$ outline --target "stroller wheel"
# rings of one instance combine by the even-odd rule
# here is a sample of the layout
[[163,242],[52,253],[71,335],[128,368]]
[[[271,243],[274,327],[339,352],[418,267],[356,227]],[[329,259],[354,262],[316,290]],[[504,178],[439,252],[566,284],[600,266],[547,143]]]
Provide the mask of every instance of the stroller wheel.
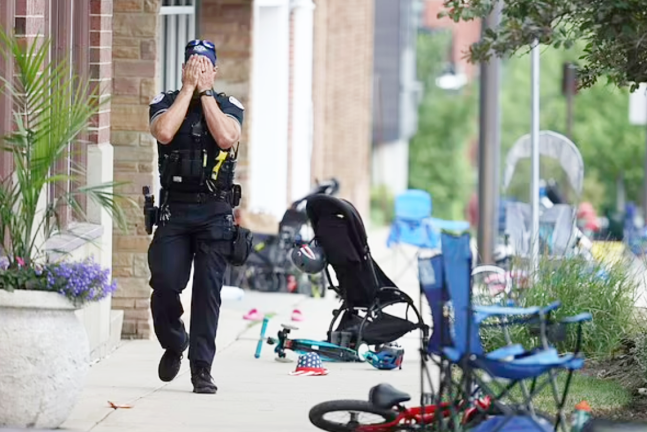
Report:
[[312,407],[309,413],[309,418],[312,424],[320,429],[331,432],[349,432],[354,431],[363,426],[368,426],[374,428],[391,423],[397,418],[397,412],[393,410],[383,409],[377,407],[367,401],[355,400],[335,400],[321,403]]

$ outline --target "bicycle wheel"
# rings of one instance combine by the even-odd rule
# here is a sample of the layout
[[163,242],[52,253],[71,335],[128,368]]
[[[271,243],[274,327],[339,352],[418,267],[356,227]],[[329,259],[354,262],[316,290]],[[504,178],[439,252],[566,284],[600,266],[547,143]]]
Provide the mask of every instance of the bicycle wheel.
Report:
[[[379,408],[367,401],[353,400],[336,400],[332,401],[323,402],[312,407],[309,413],[309,418],[312,424],[320,429],[330,432],[349,432],[356,431],[358,427],[365,426],[370,426],[374,427],[376,431],[380,429],[375,428],[383,424],[385,432],[391,430],[388,426],[397,418],[397,412]],[[330,420],[324,417],[330,414],[341,420]],[[367,417],[368,420],[360,419],[361,416]]]

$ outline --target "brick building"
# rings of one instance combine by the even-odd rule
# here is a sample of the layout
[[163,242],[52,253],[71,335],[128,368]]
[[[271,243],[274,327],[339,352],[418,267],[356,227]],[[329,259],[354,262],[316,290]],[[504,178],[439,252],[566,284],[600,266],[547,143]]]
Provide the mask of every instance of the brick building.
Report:
[[[219,68],[216,89],[236,97],[246,106],[237,176],[244,189],[242,209],[268,213],[274,227],[290,201],[307,193],[313,179],[335,176],[341,181],[341,195],[353,201],[364,215],[368,215],[370,178],[369,169],[371,120],[372,3],[363,0],[201,0],[197,5],[191,0],[115,0],[113,12],[113,39],[114,86],[112,126],[112,143],[115,149],[115,180],[131,182],[128,191],[139,200],[142,186],[156,184],[156,146],[148,131],[148,103],[158,91],[179,87],[181,55],[184,44],[195,36],[212,40],[218,48]],[[124,310],[123,336],[145,338],[150,336],[148,272],[145,255],[151,238],[144,233],[142,212],[135,212],[130,216],[131,228],[126,235],[114,232],[114,274],[120,286],[113,300],[113,307]]]
[[[45,35],[53,37],[52,59],[71,47],[75,72],[90,79],[112,100],[93,121],[87,141],[70,144],[80,152],[74,161],[89,168],[87,178],[89,184],[113,180],[128,183],[119,191],[143,204],[142,185],[157,186],[157,147],[149,132],[148,117],[149,103],[158,91],[179,88],[183,48],[187,41],[197,37],[212,40],[218,48],[219,70],[215,89],[236,96],[246,106],[237,177],[244,188],[243,209],[257,209],[272,216],[274,226],[289,202],[307,193],[313,180],[335,175],[341,182],[341,195],[355,203],[362,214],[367,215],[369,206],[373,24],[373,2],[360,0],[98,0],[9,0],[0,2],[0,24],[29,39]],[[151,336],[147,255],[150,237],[145,233],[141,209],[130,211],[128,232],[113,231],[109,216],[86,202],[88,220],[75,220],[71,213],[66,218],[67,229],[99,241],[92,244],[81,242],[74,236],[59,235],[56,248],[66,247],[76,257],[95,255],[104,266],[111,267],[119,288],[113,297],[79,312],[90,335],[94,356],[100,356],[115,336],[146,338]],[[0,133],[10,130],[11,100],[0,98]],[[0,174],[5,175],[11,171],[10,161],[0,154]],[[0,62],[2,76],[12,75],[11,65]]]
[[[75,74],[90,80],[92,87],[101,87],[103,98],[110,95],[112,69],[111,60],[112,23],[111,18],[112,0],[91,0],[71,2],[67,0],[2,0],[0,4],[0,26],[7,32],[14,31],[17,36],[31,43],[46,35],[51,41],[49,59],[61,59],[69,53]],[[108,214],[93,203],[81,201],[88,218],[82,220],[69,209],[62,209],[61,217],[67,232],[53,238],[45,245],[50,257],[54,258],[60,255],[59,251],[69,252],[76,260],[93,255],[98,262],[109,268],[112,264],[112,222]],[[83,168],[92,167],[87,173],[87,184],[96,184],[111,181],[113,177],[113,159],[110,128],[111,108],[108,102],[93,120],[87,136],[82,136],[70,144],[67,156],[56,168],[58,173],[70,176],[73,163]],[[78,311],[79,316],[88,331],[93,358],[102,356],[114,341],[111,337],[119,336],[122,311],[111,311],[111,303],[109,298]],[[12,128],[12,100],[6,92],[0,92],[0,136],[7,134]],[[0,151],[0,177],[5,177],[12,172],[12,160],[8,153]],[[12,62],[5,62],[0,55],[0,75],[7,77],[15,73]],[[55,200],[61,189],[52,188],[44,193],[49,203]],[[61,184],[56,186],[69,190],[70,184]]]

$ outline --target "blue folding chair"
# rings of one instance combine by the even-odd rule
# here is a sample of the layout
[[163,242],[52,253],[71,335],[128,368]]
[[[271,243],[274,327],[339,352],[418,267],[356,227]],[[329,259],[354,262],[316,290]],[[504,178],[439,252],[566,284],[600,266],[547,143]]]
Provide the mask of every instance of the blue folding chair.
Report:
[[440,239],[439,232],[433,229],[433,225],[429,223],[432,210],[432,200],[429,193],[423,190],[411,189],[398,195],[395,199],[395,214],[387,241],[387,247],[395,250],[394,263],[398,253],[404,256],[405,260],[409,259],[401,249],[399,245],[409,245],[418,248],[414,257],[405,267],[394,280],[398,280],[415,261],[422,249],[440,249]]
[[[579,353],[582,333],[581,323],[591,319],[591,314],[585,313],[556,322],[551,319],[551,313],[561,305],[557,301],[545,307],[531,307],[521,308],[508,305],[481,306],[472,304],[470,271],[472,260],[468,234],[457,236],[441,233],[441,255],[419,261],[420,282],[422,291],[426,296],[432,310],[433,320],[433,332],[427,349],[428,353],[438,355],[441,368],[441,384],[437,394],[437,403],[456,393],[456,399],[472,401],[475,391],[487,395],[493,403],[475,428],[478,432],[505,430],[529,430],[533,428],[543,431],[566,427],[564,407],[573,372],[583,367],[584,362]],[[488,353],[484,351],[479,332],[492,319],[496,319],[495,326],[539,324],[541,346],[530,349],[508,340],[508,345]],[[578,322],[576,347],[574,353],[560,355],[548,342],[549,329]],[[559,414],[554,426],[536,414],[531,400],[547,385],[551,386]],[[522,388],[523,402],[501,403],[503,396],[511,397],[510,390],[518,385]],[[563,392],[558,393],[555,373],[559,370],[564,370],[568,373]],[[462,372],[461,382],[456,384],[450,371],[457,365]],[[495,380],[489,381],[480,375],[484,372]],[[497,391],[494,387],[500,384],[499,380],[507,381]],[[461,404],[455,401],[450,404],[450,408]],[[532,381],[530,390],[525,385],[527,381]],[[543,377],[548,377],[542,384],[538,383]],[[497,414],[485,419],[486,414]]]

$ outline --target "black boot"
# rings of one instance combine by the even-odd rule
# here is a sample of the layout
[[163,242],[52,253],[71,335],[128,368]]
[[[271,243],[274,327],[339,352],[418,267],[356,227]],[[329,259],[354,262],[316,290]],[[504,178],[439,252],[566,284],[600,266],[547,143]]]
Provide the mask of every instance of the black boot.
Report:
[[210,369],[205,366],[199,365],[193,366],[192,364],[191,369],[192,376],[191,380],[194,387],[193,391],[194,393],[209,394],[215,394],[218,389],[214,382],[212,377],[210,373]]
[[189,347],[189,336],[187,332],[186,337],[186,341],[180,352],[168,349],[165,351],[160,360],[158,368],[158,374],[161,381],[168,382],[172,381],[178,375],[181,365],[181,361],[183,357],[183,352]]

